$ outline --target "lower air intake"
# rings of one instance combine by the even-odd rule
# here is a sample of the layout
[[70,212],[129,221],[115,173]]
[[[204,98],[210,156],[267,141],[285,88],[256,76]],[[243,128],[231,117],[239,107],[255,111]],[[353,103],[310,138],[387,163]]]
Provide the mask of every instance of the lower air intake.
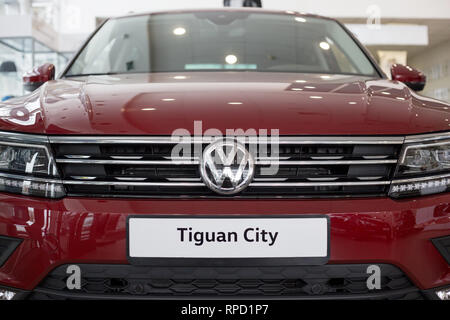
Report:
[[28,298],[33,300],[50,299],[174,299],[186,298],[190,299],[210,297],[223,298],[250,298],[337,299],[423,299],[421,293],[400,269],[390,265],[379,265],[381,269],[381,290],[369,290],[366,282],[368,277],[366,272],[369,265],[334,265],[299,267],[205,268],[170,268],[121,265],[80,265],[82,277],[81,290],[68,290],[66,285],[67,277],[67,266],[60,266],[48,275]]

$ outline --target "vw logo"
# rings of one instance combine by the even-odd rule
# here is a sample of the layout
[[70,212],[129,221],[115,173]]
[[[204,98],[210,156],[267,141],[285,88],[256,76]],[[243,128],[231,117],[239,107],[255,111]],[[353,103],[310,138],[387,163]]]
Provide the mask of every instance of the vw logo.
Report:
[[244,190],[252,182],[255,171],[255,162],[253,157],[244,145],[235,140],[220,140],[208,146],[204,151],[200,166],[200,173],[205,184],[213,191],[219,194],[226,195],[234,195]]

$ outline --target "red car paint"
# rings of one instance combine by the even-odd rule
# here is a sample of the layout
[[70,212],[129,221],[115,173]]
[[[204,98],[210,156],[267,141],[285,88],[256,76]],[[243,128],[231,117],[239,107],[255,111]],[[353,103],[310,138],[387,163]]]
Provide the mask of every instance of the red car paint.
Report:
[[142,215],[160,214],[183,215],[202,215],[259,214],[263,215],[290,214],[325,214],[331,217],[331,258],[329,263],[389,263],[400,267],[422,289],[437,287],[450,283],[450,272],[448,264],[433,246],[429,239],[448,235],[450,227],[449,195],[433,196],[404,201],[396,201],[386,198],[374,199],[330,200],[134,200],[108,200],[69,198],[58,201],[46,201],[18,196],[0,195],[0,234],[26,239],[0,271],[0,284],[31,290],[56,266],[69,263],[126,263],[126,218],[129,214]]
[[[319,74],[255,73],[228,72],[135,74],[91,77],[50,81],[33,94],[0,105],[0,130],[51,135],[169,135],[178,127],[193,131],[194,120],[203,120],[203,129],[216,128],[224,132],[229,128],[248,128],[280,129],[280,135],[404,135],[448,131],[449,105],[414,93],[405,85],[397,81],[340,75],[325,77]],[[56,266],[69,263],[126,263],[126,217],[131,214],[211,215],[216,214],[318,214],[329,215],[331,219],[331,263],[389,263],[400,267],[422,290],[450,284],[450,267],[428,239],[449,235],[450,226],[450,194],[444,194],[397,201],[389,198],[297,200],[159,200],[69,198],[56,201],[0,193],[0,234],[25,240],[0,270],[0,285],[31,290]],[[228,104],[236,101],[243,104]]]
[[[402,83],[381,79],[372,79],[350,76],[338,75],[323,79],[321,74],[255,73],[235,72],[219,73],[205,72],[193,72],[180,74],[167,73],[119,75],[83,78],[76,81],[63,79],[49,82],[37,92],[26,98],[15,100],[1,107],[0,130],[32,133],[84,135],[171,135],[175,129],[184,128],[193,133],[195,120],[203,120],[203,130],[214,128],[221,130],[242,128],[280,129],[280,135],[399,135],[425,133],[448,130],[449,124],[446,120],[450,115],[447,104],[419,96]],[[300,87],[303,91],[291,90]],[[243,104],[228,104],[239,101]]]

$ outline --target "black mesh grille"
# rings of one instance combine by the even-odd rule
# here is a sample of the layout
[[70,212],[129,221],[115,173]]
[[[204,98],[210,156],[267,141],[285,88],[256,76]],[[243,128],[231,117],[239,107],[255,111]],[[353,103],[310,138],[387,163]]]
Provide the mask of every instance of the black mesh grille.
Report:
[[[279,158],[281,162],[277,174],[268,176],[263,174],[263,169],[270,166],[263,159],[273,159],[274,151],[269,146],[263,157],[261,150],[254,151],[254,158],[259,159],[253,183],[243,192],[233,197],[331,197],[354,196],[378,196],[385,195],[396,166],[401,145],[367,144],[350,144],[340,145],[282,144],[279,148]],[[94,196],[158,197],[170,196],[203,197],[218,197],[202,183],[198,162],[179,164],[171,163],[171,154],[174,144],[147,144],[142,142],[134,144],[52,144],[59,168],[65,182],[66,189],[70,195]],[[205,148],[208,144],[191,145],[192,154],[182,156],[188,159],[195,159],[194,150]],[[251,146],[247,144],[248,150],[253,150]],[[102,186],[95,182],[105,182]]]
[[450,266],[450,236],[446,236],[448,237],[444,237],[435,239],[432,240],[434,244],[443,257],[447,262]]
[[239,297],[243,298],[258,297],[334,298],[339,299],[345,298],[352,299],[358,298],[387,299],[421,299],[422,295],[401,270],[391,265],[379,265],[381,269],[381,290],[369,290],[366,283],[368,276],[366,272],[369,265],[334,265],[303,267],[283,267],[275,268],[271,267],[253,268],[159,268],[139,266],[119,265],[81,265],[82,275],[82,290],[68,290],[66,286],[67,276],[66,272],[67,266],[62,266],[56,269],[47,276],[30,297],[32,299],[110,298],[145,298],[216,297]]
[[23,240],[13,238],[0,236],[0,267],[4,266],[3,265],[20,244]]

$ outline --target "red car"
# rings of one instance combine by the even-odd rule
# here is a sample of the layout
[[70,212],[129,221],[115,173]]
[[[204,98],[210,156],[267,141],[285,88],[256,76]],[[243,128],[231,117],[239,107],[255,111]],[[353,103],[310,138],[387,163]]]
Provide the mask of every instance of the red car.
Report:
[[425,76],[412,68],[394,64],[390,81],[366,50],[345,27],[333,19],[297,13],[234,9],[163,12],[108,19],[93,35],[56,80],[53,65],[44,65],[23,77],[26,87],[35,92],[0,104],[0,299],[176,299],[180,298],[341,299],[450,299],[450,120],[449,104],[417,95],[425,84]]

